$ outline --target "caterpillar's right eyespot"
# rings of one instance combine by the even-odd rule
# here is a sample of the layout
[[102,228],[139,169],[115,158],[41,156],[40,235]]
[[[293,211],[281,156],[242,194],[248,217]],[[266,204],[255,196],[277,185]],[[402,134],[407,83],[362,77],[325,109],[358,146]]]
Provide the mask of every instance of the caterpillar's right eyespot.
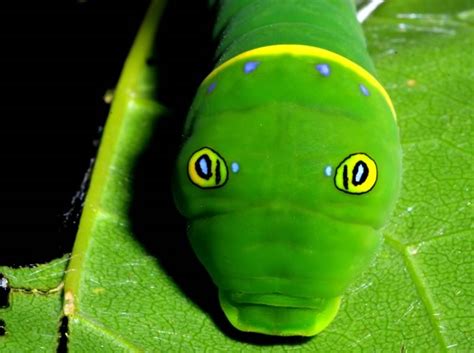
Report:
[[345,158],[339,165],[336,170],[336,173],[334,179],[335,186],[340,190],[352,194],[361,194],[369,192],[374,187],[377,180],[377,166],[374,160],[365,153],[355,153]]
[[223,186],[226,182],[228,178],[228,169],[225,161],[223,157],[219,155],[219,153],[208,147],[203,147],[194,153],[189,160],[188,165],[188,176],[192,183],[201,188],[217,188]]

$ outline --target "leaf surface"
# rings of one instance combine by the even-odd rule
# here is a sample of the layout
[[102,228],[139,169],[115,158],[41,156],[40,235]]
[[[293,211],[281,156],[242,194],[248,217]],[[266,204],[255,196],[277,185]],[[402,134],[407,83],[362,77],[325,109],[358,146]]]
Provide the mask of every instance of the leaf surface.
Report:
[[58,345],[59,339],[59,327],[62,314],[62,292],[64,271],[67,264],[67,258],[55,260],[47,264],[36,266],[32,268],[22,268],[14,269],[6,267],[0,267],[0,272],[3,276],[3,288],[9,288],[8,293],[4,289],[1,294],[7,297],[4,301],[3,299],[0,308],[0,324],[3,328],[4,335],[0,337],[0,352],[27,352],[33,349],[38,352],[55,352]]

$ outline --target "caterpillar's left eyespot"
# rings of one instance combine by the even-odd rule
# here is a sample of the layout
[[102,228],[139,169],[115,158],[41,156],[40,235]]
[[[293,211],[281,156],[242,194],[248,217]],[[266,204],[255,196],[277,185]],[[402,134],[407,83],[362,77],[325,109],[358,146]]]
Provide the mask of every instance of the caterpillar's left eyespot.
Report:
[[355,153],[345,158],[337,167],[334,179],[335,186],[340,190],[352,194],[363,194],[369,192],[375,185],[378,173],[375,161],[365,153]]
[[204,147],[193,153],[188,163],[188,176],[192,183],[201,188],[217,188],[222,186],[226,183],[228,176],[228,169],[225,161],[223,157],[219,155],[219,153],[208,147]]

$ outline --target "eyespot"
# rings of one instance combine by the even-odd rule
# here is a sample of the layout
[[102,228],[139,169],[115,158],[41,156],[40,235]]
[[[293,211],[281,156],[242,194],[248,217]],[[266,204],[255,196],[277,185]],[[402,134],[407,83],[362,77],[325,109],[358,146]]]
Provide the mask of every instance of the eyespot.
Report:
[[192,183],[201,188],[217,188],[223,186],[226,182],[228,178],[228,169],[224,158],[211,148],[207,147],[203,147],[194,153],[189,160],[188,165],[188,176]]
[[357,153],[349,155],[337,167],[334,179],[335,186],[341,191],[352,194],[362,194],[371,190],[374,186],[377,180],[378,171],[377,170],[377,166],[374,160],[365,153]]

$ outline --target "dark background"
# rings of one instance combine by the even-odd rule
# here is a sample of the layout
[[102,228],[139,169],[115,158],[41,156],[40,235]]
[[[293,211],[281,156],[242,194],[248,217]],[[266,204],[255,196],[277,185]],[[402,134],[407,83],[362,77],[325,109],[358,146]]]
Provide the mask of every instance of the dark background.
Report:
[[109,108],[103,99],[105,92],[115,86],[125,59],[148,4],[146,0],[120,1],[63,1],[54,3],[42,2],[17,2],[17,6],[3,1],[0,7],[0,265],[20,266],[49,261],[70,251],[74,241],[82,200],[77,193],[81,191],[81,184],[97,151],[97,147]]

